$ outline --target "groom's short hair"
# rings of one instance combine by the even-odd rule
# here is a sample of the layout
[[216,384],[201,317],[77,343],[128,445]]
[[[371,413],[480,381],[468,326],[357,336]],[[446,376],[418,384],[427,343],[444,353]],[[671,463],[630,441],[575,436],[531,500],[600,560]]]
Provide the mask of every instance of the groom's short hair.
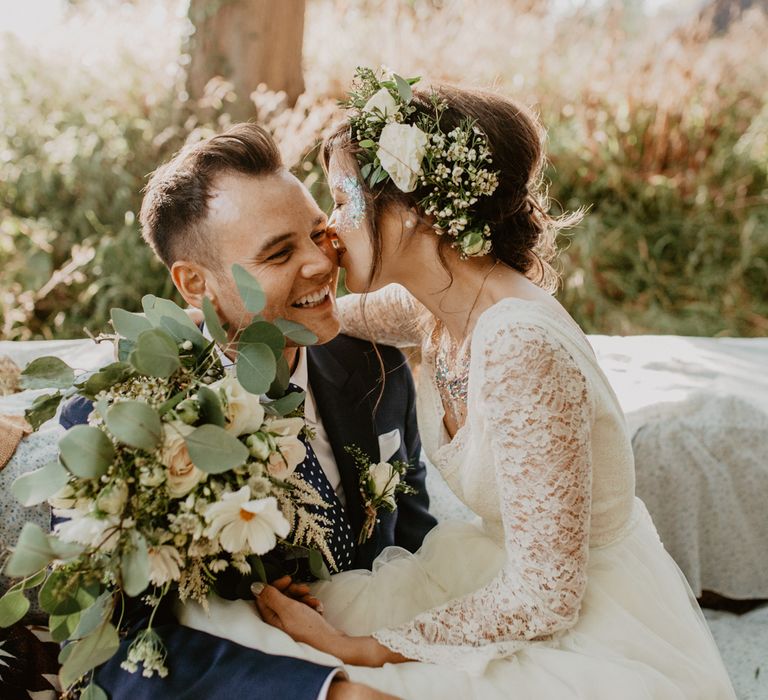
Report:
[[283,167],[281,156],[275,141],[265,129],[253,123],[242,123],[233,126],[223,133],[186,146],[167,163],[155,170],[146,186],[140,216],[142,236],[169,269],[176,260],[185,259],[203,262],[210,268],[218,266],[218,248],[208,236],[204,225],[215,179],[224,173],[238,173],[249,176],[260,176],[274,173]]

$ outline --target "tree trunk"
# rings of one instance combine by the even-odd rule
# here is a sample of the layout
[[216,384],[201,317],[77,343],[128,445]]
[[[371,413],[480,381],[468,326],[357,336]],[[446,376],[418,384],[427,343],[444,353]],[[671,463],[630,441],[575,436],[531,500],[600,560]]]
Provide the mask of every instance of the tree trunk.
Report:
[[249,96],[263,82],[271,90],[285,92],[291,106],[304,90],[302,63],[305,0],[190,0],[189,17],[195,29],[187,48],[189,59],[187,78],[187,91],[191,100],[200,103],[202,107],[215,106],[216,96],[211,81],[218,78],[231,83],[234,93],[234,101],[226,109],[235,119],[243,120],[255,117],[255,107]]

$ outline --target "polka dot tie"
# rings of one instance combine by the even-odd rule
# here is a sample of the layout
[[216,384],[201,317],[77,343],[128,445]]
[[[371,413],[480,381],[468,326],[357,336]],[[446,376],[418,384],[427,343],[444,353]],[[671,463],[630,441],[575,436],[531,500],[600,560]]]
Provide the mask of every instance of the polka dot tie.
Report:
[[[355,552],[355,545],[354,534],[346,515],[344,508],[320,464],[311,445],[304,432],[299,436],[306,448],[306,458],[297,468],[295,472],[307,483],[313,487],[330,507],[306,506],[307,511],[324,515],[332,522],[331,531],[327,540],[328,547],[334,559],[336,566],[335,570],[330,561],[325,561],[331,572],[347,570],[351,568]],[[288,392],[303,391],[297,385],[289,384]]]

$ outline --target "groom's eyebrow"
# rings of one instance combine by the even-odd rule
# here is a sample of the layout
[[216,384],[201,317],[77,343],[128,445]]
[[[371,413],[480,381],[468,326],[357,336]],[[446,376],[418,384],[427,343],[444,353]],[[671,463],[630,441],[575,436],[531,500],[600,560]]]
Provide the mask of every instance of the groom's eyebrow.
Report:
[[260,247],[256,255],[260,255],[292,238],[295,235],[294,232],[285,232],[287,233],[276,234],[267,239]]

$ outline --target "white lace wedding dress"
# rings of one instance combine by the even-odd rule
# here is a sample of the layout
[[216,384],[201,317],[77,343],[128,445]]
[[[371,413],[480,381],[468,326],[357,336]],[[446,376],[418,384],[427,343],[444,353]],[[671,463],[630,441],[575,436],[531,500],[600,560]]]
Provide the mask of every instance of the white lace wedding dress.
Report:
[[[457,495],[479,516],[477,523],[446,522],[436,526],[415,555],[394,547],[383,551],[372,570],[344,572],[314,586],[331,623],[351,634],[373,634],[381,643],[417,661],[374,668],[346,667],[350,677],[404,698],[534,698],[538,700],[725,699],[736,698],[719,654],[684,577],[663,547],[643,503],[634,497],[633,457],[621,409],[581,330],[554,307],[517,299],[503,299],[480,315],[470,341],[457,349],[441,326],[402,288],[392,287],[370,295],[362,307],[355,298],[340,299],[344,331],[391,345],[422,345],[418,419],[426,452]],[[336,660],[291,639],[256,619],[249,603],[213,601],[210,617],[189,604],[182,613],[183,623],[261,650],[336,664]],[[446,410],[460,428],[450,440],[443,423]]]

